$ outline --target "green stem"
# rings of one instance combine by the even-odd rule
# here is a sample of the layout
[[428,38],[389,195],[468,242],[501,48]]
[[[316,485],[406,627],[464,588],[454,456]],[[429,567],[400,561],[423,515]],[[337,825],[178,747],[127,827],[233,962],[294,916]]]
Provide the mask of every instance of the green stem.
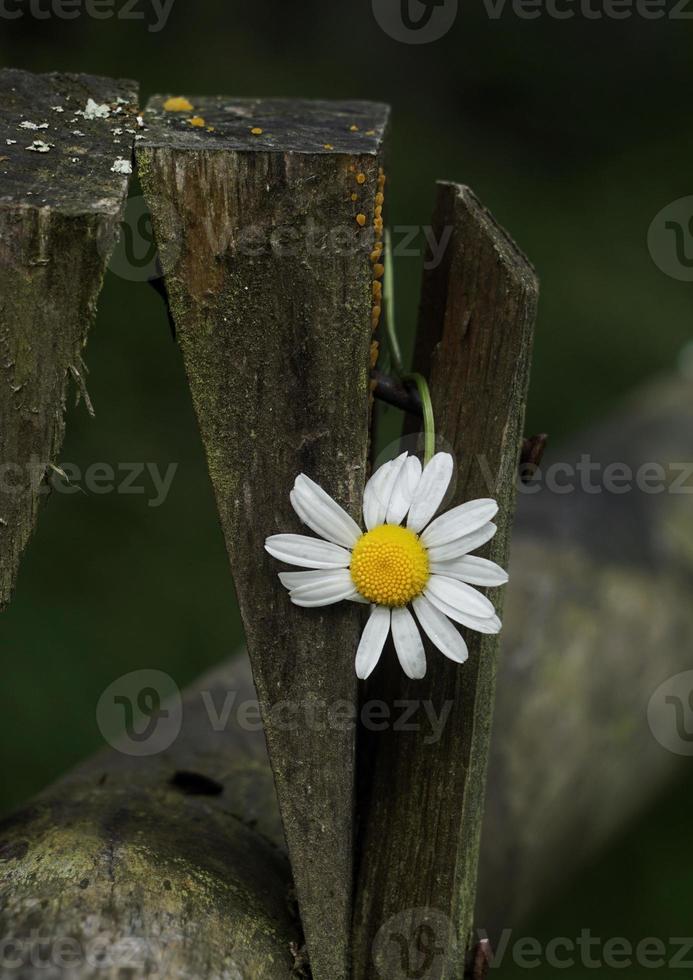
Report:
[[435,422],[429,386],[424,376],[416,372],[408,374],[403,374],[403,361],[395,324],[394,285],[394,266],[392,252],[391,238],[388,229],[385,233],[385,264],[384,293],[386,320],[386,329],[390,351],[395,372],[402,380],[414,383],[418,390],[423,410],[424,432],[424,466],[429,463],[435,452]]
[[403,376],[403,381],[409,381],[416,384],[422,404],[424,425],[424,466],[430,462],[435,452],[435,423],[432,403],[428,381],[419,373],[415,372]]
[[386,320],[386,329],[389,347],[395,372],[401,376],[403,369],[403,362],[395,325],[394,280],[394,267],[390,232],[385,230],[385,262],[384,293]]

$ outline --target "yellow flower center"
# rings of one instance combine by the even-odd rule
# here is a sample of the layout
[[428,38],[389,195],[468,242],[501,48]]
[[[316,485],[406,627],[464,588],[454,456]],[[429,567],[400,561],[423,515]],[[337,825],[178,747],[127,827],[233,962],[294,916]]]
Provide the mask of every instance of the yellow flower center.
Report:
[[361,595],[372,603],[387,606],[404,606],[423,591],[429,578],[429,565],[427,553],[416,534],[404,527],[392,525],[381,525],[361,536],[353,550],[350,571],[353,582]]

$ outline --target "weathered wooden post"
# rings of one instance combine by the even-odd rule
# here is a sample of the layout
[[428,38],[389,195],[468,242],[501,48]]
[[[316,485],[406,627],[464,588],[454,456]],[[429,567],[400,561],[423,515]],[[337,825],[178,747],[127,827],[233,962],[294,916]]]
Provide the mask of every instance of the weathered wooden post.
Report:
[[[351,652],[356,650],[360,627],[360,607],[349,603],[316,611],[292,606],[263,547],[267,535],[301,527],[288,498],[297,474],[305,472],[359,518],[369,443],[369,373],[374,309],[373,234],[376,212],[387,108],[374,104],[216,98],[155,99],[150,102],[145,115],[147,131],[136,152],[140,175],[161,250],[181,252],[166,281],[224,531],[248,643],[311,962],[316,980],[342,980],[348,976],[353,871],[354,727],[333,722],[334,710],[355,711],[358,693]],[[286,705],[295,721],[287,724]]]
[[24,71],[3,69],[0,78],[0,611],[9,601],[22,554],[34,527],[51,465],[55,464],[64,434],[64,415],[69,383],[74,382],[90,410],[82,353],[127,196],[136,121],[137,84],[84,75],[35,75]]
[[[367,686],[366,696],[394,707],[396,702],[428,699],[440,717],[448,717],[439,742],[428,745],[422,731],[365,733],[361,742],[362,757],[373,756],[360,804],[361,835],[354,940],[356,980],[398,977],[398,947],[419,950],[421,935],[437,951],[436,976],[448,980],[460,979],[472,934],[478,857],[499,637],[469,633],[470,660],[461,668],[432,650],[427,677],[421,683],[406,680],[392,656]],[[433,225],[438,242],[447,227],[453,231],[443,262],[424,275],[419,331],[414,358],[416,369],[429,377],[438,431],[459,462],[453,504],[488,495],[499,501],[498,531],[488,552],[493,560],[506,565],[514,508],[516,472],[520,454],[538,284],[527,260],[467,187],[440,183]]]

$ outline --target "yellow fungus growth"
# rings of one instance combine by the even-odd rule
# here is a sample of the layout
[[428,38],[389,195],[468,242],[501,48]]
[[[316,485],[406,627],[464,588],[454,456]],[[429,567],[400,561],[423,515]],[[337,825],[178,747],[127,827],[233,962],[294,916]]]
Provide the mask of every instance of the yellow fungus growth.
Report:
[[250,131],[252,135],[258,136],[263,134],[264,130],[262,128],[258,127],[253,127]]
[[366,180],[367,179],[365,174],[361,172],[357,174],[356,179],[357,183],[361,185],[365,184]]
[[374,248],[370,256],[371,263],[377,263],[382,255],[383,249],[383,243],[377,243]]
[[350,126],[350,131],[353,132],[357,132],[359,131],[359,127],[356,125],[354,124]]
[[352,193],[351,196],[351,200],[352,202],[356,202],[358,200],[358,196],[356,193]]
[[383,524],[361,536],[353,550],[350,571],[351,577],[359,593],[370,602],[391,607],[402,607],[422,593],[430,577],[428,554],[415,533],[405,527]]
[[332,144],[328,143],[325,144],[324,145],[324,149],[327,150],[332,150],[335,148],[334,147]]
[[384,203],[384,194],[380,191],[376,194],[375,198],[375,202],[376,206],[382,206]]
[[181,97],[170,97],[163,104],[163,110],[170,112],[184,112],[193,110],[193,105],[187,98]]
[[383,219],[380,217],[376,217],[373,223],[376,233],[382,233],[384,226]]
[[376,279],[380,279],[383,277],[385,269],[384,265],[381,263],[376,263],[373,268],[374,274]]
[[211,133],[211,132],[215,132],[215,127],[207,127],[207,131]]
[[194,127],[201,128],[205,127],[206,125],[205,119],[199,116],[195,116],[187,120],[190,125]]
[[382,210],[383,210],[381,205],[377,205],[375,209],[375,217],[377,218],[381,218],[382,216]]
[[364,227],[366,223],[367,219],[365,214],[360,213],[356,215],[356,222],[360,227]]
[[372,370],[376,367],[379,355],[379,345],[378,341],[373,340],[370,346],[370,366]]
[[365,135],[370,136],[374,136],[376,135],[376,131],[372,129],[367,131],[366,131]]
[[375,304],[372,309],[372,318],[379,322],[382,312],[382,308],[380,304]]
[[382,286],[381,282],[377,281],[373,281],[373,296],[377,301],[381,300],[382,296]]

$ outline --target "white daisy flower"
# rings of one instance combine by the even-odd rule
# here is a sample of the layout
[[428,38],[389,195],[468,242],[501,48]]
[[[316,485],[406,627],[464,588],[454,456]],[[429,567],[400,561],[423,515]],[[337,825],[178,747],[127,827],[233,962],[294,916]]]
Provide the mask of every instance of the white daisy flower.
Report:
[[491,540],[497,529],[492,520],[499,508],[492,499],[471,500],[433,519],[448,489],[453,470],[453,456],[438,452],[423,470],[419,458],[406,453],[378,468],[366,485],[363,502],[364,531],[320,486],[301,473],[297,478],[289,499],[300,520],[320,537],[281,533],[267,538],[265,548],[276,559],[309,570],[278,573],[294,604],[305,607],[319,607],[346,600],[371,604],[371,611],[356,654],[356,674],[365,680],[376,667],[390,631],[401,667],[409,678],[420,679],[426,674],[426,659],[419,626],[438,649],[451,660],[462,664],[468,657],[467,645],[454,623],[482,633],[495,634],[502,628],[491,601],[472,586],[499,586],[509,581],[506,573],[497,563],[469,554]]

